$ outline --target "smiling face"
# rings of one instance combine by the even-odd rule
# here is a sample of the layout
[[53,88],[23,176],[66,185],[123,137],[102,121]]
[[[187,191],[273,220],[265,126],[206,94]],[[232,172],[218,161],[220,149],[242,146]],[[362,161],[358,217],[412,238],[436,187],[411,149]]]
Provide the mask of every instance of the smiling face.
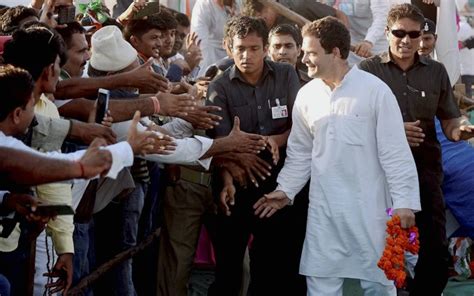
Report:
[[308,76],[312,78],[319,78],[324,79],[330,77],[332,70],[334,67],[334,61],[335,55],[332,53],[326,53],[323,47],[321,46],[320,39],[313,36],[304,36],[303,40],[302,49],[304,53],[302,61],[308,68]]
[[161,36],[160,38],[162,43],[161,52],[161,56],[166,59],[167,58],[171,57],[173,52],[173,49],[175,42],[176,29],[169,29],[167,30],[162,30],[161,32]]
[[269,42],[269,55],[273,61],[282,62],[288,63],[294,66],[296,65],[299,56],[301,51],[301,47],[297,46],[295,41],[291,35],[283,34],[276,34],[271,36]]
[[258,72],[263,69],[264,59],[267,54],[267,48],[264,44],[262,37],[258,36],[256,32],[250,32],[247,36],[243,38],[239,38],[238,36],[234,36],[232,40],[232,54],[234,58],[235,64],[239,70],[243,73],[248,74],[253,74]]
[[140,37],[134,36],[130,37],[130,42],[135,49],[147,59],[151,57],[156,58],[156,59],[160,58],[160,53],[162,46],[161,35],[161,31],[157,29],[151,29]]
[[67,50],[68,59],[66,63],[62,68],[72,77],[78,77],[82,76],[85,66],[87,62],[90,58],[90,54],[87,41],[86,42],[85,34],[81,33],[76,33],[72,35],[71,40],[69,46]]
[[414,60],[415,54],[418,50],[421,38],[421,34],[418,38],[412,38],[407,34],[402,38],[396,36],[391,32],[394,30],[402,30],[406,32],[421,32],[421,24],[415,21],[408,18],[403,18],[396,21],[386,32],[388,38],[390,50],[391,55],[396,62],[403,62],[410,61]]

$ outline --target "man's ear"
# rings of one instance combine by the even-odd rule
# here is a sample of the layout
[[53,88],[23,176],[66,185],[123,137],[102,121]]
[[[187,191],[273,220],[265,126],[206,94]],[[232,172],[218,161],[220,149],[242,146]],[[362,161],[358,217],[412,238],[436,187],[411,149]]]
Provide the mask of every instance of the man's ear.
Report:
[[332,52],[336,58],[337,57],[342,58],[342,56],[339,48],[338,47],[334,47],[332,50]]
[[131,37],[130,35],[130,43],[133,47],[137,47],[138,40],[137,39],[133,34]]
[[24,110],[20,107],[18,107],[14,109],[11,114],[11,117],[14,124],[19,124],[21,121],[21,114],[23,111]]
[[385,34],[387,40],[389,40],[389,35],[390,31],[388,26],[386,26],[384,30],[384,34]]

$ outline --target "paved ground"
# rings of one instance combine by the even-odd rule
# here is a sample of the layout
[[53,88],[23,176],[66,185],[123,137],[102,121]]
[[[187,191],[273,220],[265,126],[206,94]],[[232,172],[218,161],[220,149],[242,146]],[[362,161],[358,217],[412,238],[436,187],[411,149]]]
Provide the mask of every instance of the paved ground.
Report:
[[[190,282],[190,291],[188,296],[207,296],[207,289],[214,280],[214,272],[211,270],[194,270]],[[445,291],[443,296],[474,296],[474,280],[470,280],[468,281],[458,282],[452,281],[448,282],[448,285]],[[345,282],[344,289],[344,296],[363,296],[362,291],[357,280],[349,280]],[[397,296],[407,296],[407,293],[400,292]]]

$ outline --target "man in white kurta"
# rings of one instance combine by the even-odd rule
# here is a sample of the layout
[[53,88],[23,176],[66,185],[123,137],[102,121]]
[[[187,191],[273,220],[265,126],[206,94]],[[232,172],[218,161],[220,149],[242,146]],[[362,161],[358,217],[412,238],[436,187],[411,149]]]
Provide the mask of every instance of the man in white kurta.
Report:
[[[288,141],[286,162],[278,177],[278,186],[276,190],[262,198],[255,206],[257,214],[271,214],[279,208],[274,202],[283,200],[292,201],[311,176],[307,228],[300,266],[300,273],[307,276],[308,295],[342,295],[343,278],[359,279],[366,295],[396,295],[396,289],[377,266],[385,245],[386,209],[393,208],[402,221],[402,227],[414,225],[413,211],[420,210],[419,191],[415,164],[408,145],[398,104],[389,87],[376,77],[360,70],[356,67],[349,68],[347,61],[349,35],[346,29],[333,18],[325,18],[303,27],[303,61],[308,67],[308,74],[314,78],[298,92],[293,111],[293,124]],[[337,40],[327,44],[329,37]]]

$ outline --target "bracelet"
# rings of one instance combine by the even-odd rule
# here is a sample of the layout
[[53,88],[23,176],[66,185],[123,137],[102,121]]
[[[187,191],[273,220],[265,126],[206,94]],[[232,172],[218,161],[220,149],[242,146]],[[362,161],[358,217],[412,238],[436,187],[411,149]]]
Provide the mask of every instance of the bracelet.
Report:
[[160,105],[159,101],[157,97],[154,96],[152,97],[151,98],[153,102],[154,108],[154,114],[158,114],[160,110]]
[[78,163],[80,167],[81,173],[80,178],[83,179],[85,178],[85,172],[83,164],[79,161],[75,162]]

